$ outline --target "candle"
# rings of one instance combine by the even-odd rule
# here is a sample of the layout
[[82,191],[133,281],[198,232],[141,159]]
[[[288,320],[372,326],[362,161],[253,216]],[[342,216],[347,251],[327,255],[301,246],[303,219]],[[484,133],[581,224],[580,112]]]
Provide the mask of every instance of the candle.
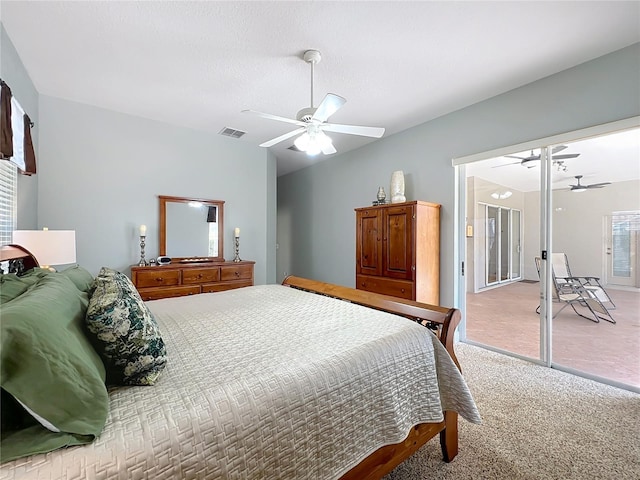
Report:
[[240,228],[236,227],[234,231],[234,236],[235,238],[239,238],[240,234]]
[[146,235],[146,229],[147,229],[146,225],[141,225],[139,231],[140,231],[140,235],[141,237],[145,237]]

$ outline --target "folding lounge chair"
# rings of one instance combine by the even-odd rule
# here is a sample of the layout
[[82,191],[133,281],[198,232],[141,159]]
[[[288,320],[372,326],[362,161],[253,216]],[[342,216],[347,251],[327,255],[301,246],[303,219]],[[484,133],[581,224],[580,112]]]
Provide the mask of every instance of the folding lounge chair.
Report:
[[[566,306],[571,306],[575,313],[579,316],[597,323],[602,319],[615,324],[616,322],[594,291],[586,289],[581,278],[568,276],[562,277],[556,275],[554,262],[552,260],[552,279],[554,287],[553,296],[555,300],[563,304],[561,308],[553,316],[554,319]],[[591,316],[584,315],[577,310],[576,305],[585,308],[589,311]],[[541,261],[540,257],[535,257],[536,267],[540,276],[540,269]],[[535,311],[539,314],[540,305]],[[561,273],[566,274],[567,272],[561,269]]]
[[610,310],[615,309],[615,305],[613,301],[599,281],[599,277],[587,276],[576,276],[572,275],[569,264],[567,255],[564,253],[552,253],[552,257],[553,271],[557,278],[571,278],[579,280],[587,291],[594,296]]

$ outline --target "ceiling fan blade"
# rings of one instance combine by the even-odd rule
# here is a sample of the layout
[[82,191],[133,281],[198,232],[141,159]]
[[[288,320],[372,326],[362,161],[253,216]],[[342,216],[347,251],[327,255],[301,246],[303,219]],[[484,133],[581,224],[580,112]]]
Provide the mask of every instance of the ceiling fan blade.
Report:
[[584,187],[589,188],[602,188],[607,185],[611,184],[611,182],[604,182],[595,184],[588,185],[584,185]]
[[554,154],[566,149],[567,148],[569,148],[565,145],[558,145],[552,148],[552,154]]
[[248,113],[256,115],[265,118],[280,121],[297,125],[302,126],[306,125],[305,123],[297,120],[279,116],[274,115],[253,110],[242,110],[241,113]]
[[355,126],[351,125],[335,124],[324,123],[319,126],[323,130],[339,133],[351,134],[378,138],[382,137],[385,131],[385,128],[381,127]]
[[312,117],[312,121],[316,121],[321,123],[326,121],[330,116],[343,106],[347,99],[332,93],[328,93],[324,98],[320,105],[317,108],[313,116]]
[[519,162],[513,162],[500,165],[496,165],[491,168],[497,168],[512,165],[520,164],[521,162],[517,161]]
[[521,160],[525,160],[525,157],[521,157],[512,155],[506,155],[503,157],[508,158],[513,158]]
[[573,154],[569,154],[553,155],[552,158],[553,160],[562,159],[576,158],[577,157],[581,154],[579,153],[575,153]]
[[330,143],[322,147],[322,153],[325,155],[336,153],[337,151],[333,145],[333,144]]
[[269,147],[294,136],[307,130],[305,127],[302,127],[297,129],[270,140],[259,145],[261,147]]

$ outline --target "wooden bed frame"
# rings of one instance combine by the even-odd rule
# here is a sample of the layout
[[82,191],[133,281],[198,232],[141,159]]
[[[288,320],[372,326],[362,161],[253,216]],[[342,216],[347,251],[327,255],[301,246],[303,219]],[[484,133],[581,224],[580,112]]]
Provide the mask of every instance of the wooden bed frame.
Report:
[[[454,351],[454,332],[461,319],[460,310],[430,305],[393,297],[288,275],[282,283],[287,286],[348,301],[354,303],[403,316],[418,322],[427,327],[433,329],[460,370],[460,366]],[[418,450],[423,445],[439,433],[444,462],[450,462],[458,454],[458,413],[446,410],[443,422],[420,424],[412,428],[408,436],[402,442],[380,448],[342,476],[340,480],[378,480],[388,473]]]
[[[435,331],[438,337],[458,367],[460,367],[454,351],[454,332],[461,319],[461,315],[458,309],[440,307],[336,285],[293,276],[288,276],[281,284],[294,288],[332,297],[410,318]],[[446,410],[443,422],[420,424],[412,428],[409,434],[402,442],[383,447],[374,452],[341,477],[341,480],[379,480],[409,457],[428,441],[439,434],[444,461],[449,462],[458,454],[458,413]],[[26,249],[17,245],[0,246],[0,261],[22,259],[25,271],[39,266],[36,258]]]

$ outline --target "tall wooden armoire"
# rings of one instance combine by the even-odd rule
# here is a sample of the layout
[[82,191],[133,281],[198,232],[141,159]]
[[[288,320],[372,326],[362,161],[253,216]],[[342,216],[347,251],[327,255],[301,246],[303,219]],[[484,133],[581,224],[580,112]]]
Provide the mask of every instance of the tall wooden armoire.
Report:
[[418,301],[439,306],[440,224],[440,205],[422,201],[407,202],[360,208],[356,208],[356,288],[364,290]]

